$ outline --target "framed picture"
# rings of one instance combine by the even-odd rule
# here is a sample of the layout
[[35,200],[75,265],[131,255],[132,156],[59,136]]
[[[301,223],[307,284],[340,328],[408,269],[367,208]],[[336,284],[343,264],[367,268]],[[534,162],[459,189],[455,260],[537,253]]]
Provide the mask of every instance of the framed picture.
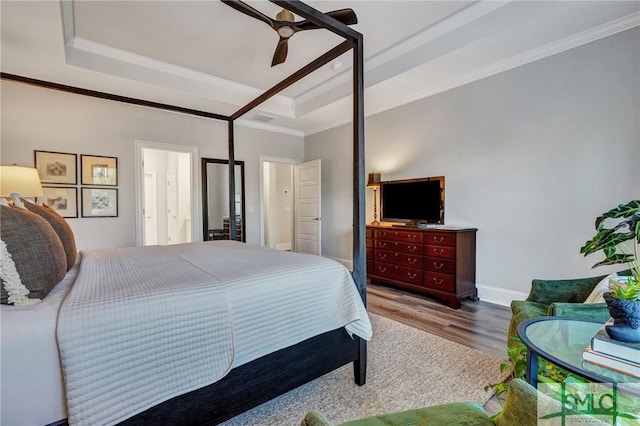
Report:
[[77,197],[77,188],[73,187],[59,187],[43,186],[42,188],[44,193],[43,202],[60,214],[63,218],[78,218]]
[[117,186],[117,158],[115,157],[94,156],[88,155],[81,155],[81,185]]
[[117,217],[118,215],[117,189],[113,188],[89,188],[81,187],[81,193],[82,217]]
[[34,150],[34,159],[35,167],[38,171],[40,179],[42,183],[68,184],[77,185],[77,154],[56,152],[42,151]]

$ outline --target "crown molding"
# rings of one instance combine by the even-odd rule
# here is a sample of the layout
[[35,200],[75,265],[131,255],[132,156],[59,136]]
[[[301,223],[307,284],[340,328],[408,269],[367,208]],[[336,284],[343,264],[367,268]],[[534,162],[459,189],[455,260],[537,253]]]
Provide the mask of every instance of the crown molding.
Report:
[[[439,85],[410,93],[400,97],[396,96],[391,100],[374,105],[367,105],[365,115],[369,116],[431,96],[505,71],[581,46],[635,27],[640,26],[640,12],[636,12],[565,38],[494,63],[461,76],[444,81]],[[307,129],[305,133],[310,135],[349,123],[351,119],[345,118],[330,122],[312,129]]]
[[[127,78],[140,80],[140,75],[144,75],[143,82],[179,91],[202,98],[225,102],[234,105],[242,105],[263,93],[260,89],[125,51],[77,37],[73,12],[74,0],[60,0],[61,12],[67,64],[78,66]],[[367,104],[365,114],[369,116],[381,112],[497,74],[618,33],[640,25],[640,12],[635,12],[626,16],[548,44],[504,59],[474,70],[466,74],[441,81],[435,86],[394,94],[375,104]],[[509,0],[493,1],[483,0],[464,9],[450,17],[366,60],[365,71],[375,73],[402,57],[445,35],[461,28],[513,2]],[[348,68],[341,73],[294,98],[278,95],[268,101],[259,109],[267,113],[289,118],[294,118],[305,113],[304,103],[325,97],[324,102],[335,103],[346,98],[343,93],[331,102],[329,92],[350,83],[352,75]],[[313,134],[348,123],[351,119],[348,114],[330,122],[311,126],[303,131],[258,122],[247,119],[236,120],[238,125],[302,137]],[[369,85],[384,90],[384,81],[370,81]],[[407,76],[413,72],[408,69]],[[300,118],[304,121],[304,114]]]
[[[452,16],[438,23],[365,60],[365,73],[388,63],[396,60],[416,49],[444,35],[452,32],[512,2],[510,1],[489,1],[483,0],[464,9]],[[343,72],[297,96],[295,100],[296,104],[302,104],[344,84],[350,83],[352,76],[349,67]]]
[[[71,65],[102,72],[107,72],[114,75],[189,93],[201,97],[241,106],[261,95],[264,90],[234,82],[204,73],[151,58],[78,37],[76,33],[73,0],[65,0],[60,2],[62,23],[65,47],[66,62]],[[282,95],[275,95],[262,105],[260,109],[275,114],[290,118],[295,118],[295,103],[293,98]],[[144,81],[139,77],[144,75]]]
[[233,121],[236,124],[243,127],[252,128],[262,130],[294,136],[305,138],[306,134],[304,131],[292,129],[290,128],[272,125],[265,123],[258,122],[246,119],[238,119]]
[[381,112],[439,93],[512,69],[598,40],[632,28],[640,25],[640,12],[634,13],[607,23],[548,44],[491,64],[459,77],[448,80],[437,86],[424,89],[393,100],[393,101],[376,105],[370,105],[367,114],[371,115]]

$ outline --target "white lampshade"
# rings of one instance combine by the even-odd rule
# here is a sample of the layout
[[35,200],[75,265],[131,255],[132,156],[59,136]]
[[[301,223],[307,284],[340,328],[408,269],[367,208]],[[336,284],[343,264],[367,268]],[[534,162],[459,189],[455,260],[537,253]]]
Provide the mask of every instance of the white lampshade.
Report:
[[11,165],[9,166],[0,166],[0,196],[5,197],[9,197],[13,193],[17,193],[24,197],[43,197],[44,195],[39,176],[35,168],[16,166],[18,165]]

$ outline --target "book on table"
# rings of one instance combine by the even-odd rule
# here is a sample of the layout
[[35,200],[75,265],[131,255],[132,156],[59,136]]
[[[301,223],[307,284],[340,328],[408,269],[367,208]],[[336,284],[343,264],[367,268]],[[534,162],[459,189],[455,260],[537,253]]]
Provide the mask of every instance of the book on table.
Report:
[[589,346],[582,351],[582,357],[585,362],[612,370],[637,378],[640,378],[640,363],[631,362],[618,358],[594,351]]
[[610,320],[592,337],[591,342],[590,349],[594,352],[617,358],[624,361],[636,364],[640,364],[640,343],[630,343],[612,339],[607,333],[605,327],[613,324]]

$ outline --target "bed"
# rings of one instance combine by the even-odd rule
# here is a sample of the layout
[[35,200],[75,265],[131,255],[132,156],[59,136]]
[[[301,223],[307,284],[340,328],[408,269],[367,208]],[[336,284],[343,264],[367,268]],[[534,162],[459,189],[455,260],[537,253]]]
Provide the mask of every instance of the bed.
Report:
[[[326,267],[337,269],[342,277],[348,277],[345,290],[353,304],[359,305],[351,321],[339,326],[334,322],[325,322],[321,332],[317,329],[308,335],[296,334],[295,338],[249,355],[235,353],[235,338],[223,352],[233,352],[226,368],[221,365],[213,376],[221,375],[209,384],[199,383],[172,393],[166,392],[156,401],[147,400],[137,405],[134,410],[118,418],[110,417],[104,424],[148,425],[153,424],[216,424],[344,365],[353,363],[355,383],[365,384],[366,368],[366,346],[368,317],[362,313],[366,305],[364,139],[364,63],[362,34],[299,1],[270,0],[276,4],[342,37],[344,41],[229,116],[55,83],[0,72],[0,78],[30,85],[144,107],[153,108],[227,122],[229,135],[229,194],[235,194],[234,121],[287,87],[348,51],[353,50],[353,265],[350,273],[335,262],[323,259]],[[47,284],[47,294],[39,305],[24,307],[2,306],[2,398],[1,424],[67,424],[68,406],[72,405],[66,395],[65,372],[75,369],[66,354],[72,339],[60,331],[61,318],[67,330],[73,330],[73,315],[66,319],[60,314],[67,300],[86,285],[85,270],[97,253],[83,252],[79,261],[66,263],[70,270]],[[74,407],[71,424],[93,424]],[[256,336],[238,338],[245,347],[252,347]],[[201,263],[194,268],[216,277],[215,272]],[[229,197],[230,217],[235,216],[235,199]],[[226,288],[233,285],[218,277],[219,284]],[[240,243],[235,242],[224,250],[235,250]],[[235,235],[235,222],[231,221],[230,235]],[[65,355],[61,357],[57,349],[59,342]],[[230,334],[235,337],[236,330],[232,328]],[[105,264],[105,272],[113,265]],[[56,275],[45,270],[48,277]],[[131,249],[116,249],[121,253]],[[230,312],[238,312],[231,305]],[[217,242],[202,243],[211,246]],[[120,256],[111,252],[111,258]],[[349,324],[358,326],[349,330]],[[250,250],[265,249],[246,247]],[[74,359],[82,356],[74,353]]]
[[[280,386],[291,388],[351,361],[360,366],[360,339],[371,338],[371,324],[349,272],[337,262],[314,256],[283,252],[233,241],[213,241],[170,246],[136,247],[85,251],[64,278],[39,304],[25,307],[2,305],[2,424],[63,424],[67,416],[72,424],[159,424],[196,424],[217,423],[247,409],[274,396],[263,390],[277,378]],[[210,340],[204,324],[213,324],[217,331]],[[316,372],[315,365],[324,366]]]

